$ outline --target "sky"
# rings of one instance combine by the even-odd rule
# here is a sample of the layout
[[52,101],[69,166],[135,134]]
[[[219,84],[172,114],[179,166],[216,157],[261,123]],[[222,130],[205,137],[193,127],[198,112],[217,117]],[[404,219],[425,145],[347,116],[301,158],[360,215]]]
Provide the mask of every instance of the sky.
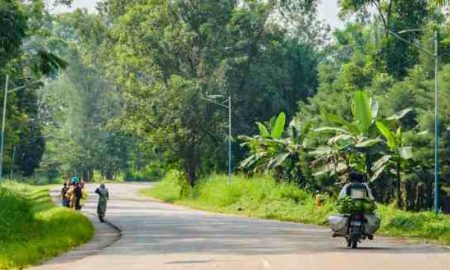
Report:
[[[338,18],[337,13],[338,13],[337,2],[339,0],[323,0],[319,7],[319,18],[326,22],[333,28],[340,28],[343,26],[343,22]],[[96,4],[97,0],[73,0],[73,4],[71,9],[66,8],[58,7],[56,11],[61,12],[69,11],[78,8],[86,8],[91,11],[95,11]]]

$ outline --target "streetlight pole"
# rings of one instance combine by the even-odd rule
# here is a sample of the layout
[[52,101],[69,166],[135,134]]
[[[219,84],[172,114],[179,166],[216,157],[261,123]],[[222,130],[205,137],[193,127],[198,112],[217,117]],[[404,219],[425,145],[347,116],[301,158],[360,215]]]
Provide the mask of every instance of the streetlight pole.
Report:
[[11,93],[28,87],[29,86],[34,85],[32,84],[42,83],[42,81],[41,80],[37,80],[25,85],[9,90],[9,75],[6,75],[6,79],[4,91],[3,109],[2,122],[1,134],[0,145],[0,182],[2,181],[3,175],[3,167],[4,147],[5,133],[6,113],[7,101],[8,93]]
[[209,102],[225,108],[228,109],[228,184],[232,183],[231,182],[232,176],[232,98],[230,94],[225,102],[226,106],[222,103],[218,103],[212,99],[220,98],[224,98],[223,97],[222,95],[208,95],[207,98],[202,97],[202,100],[203,99]]
[[[420,45],[411,42],[405,39],[393,31],[387,30],[389,32],[395,37],[400,40],[416,47],[430,56],[434,57],[435,61],[435,72],[434,76],[435,81],[434,94],[434,129],[435,127],[434,134],[434,209],[435,213],[439,213],[440,209],[439,204],[439,195],[440,187],[439,189],[440,175],[439,148],[439,106],[439,91],[438,87],[439,57],[439,50],[438,31],[434,29],[434,52],[431,52]],[[415,32],[424,31],[424,29],[407,29],[397,32],[400,33]]]
[[434,177],[435,175],[434,184],[434,209],[436,213],[439,213],[439,197],[440,188],[439,190],[440,174],[439,151],[439,117],[438,106],[439,102],[438,89],[438,67],[439,63],[438,44],[439,46],[438,39],[438,33],[435,29],[434,34],[434,44],[435,48],[434,52],[435,60],[435,89],[434,93],[435,97],[435,151],[435,168]]
[[4,142],[5,124],[6,110],[7,98],[9,83],[9,75],[6,75],[6,79],[4,93],[3,111],[2,120],[1,138],[0,147],[0,182],[2,181],[3,163]]
[[231,145],[232,135],[232,116],[231,112],[232,108],[231,94],[228,98],[228,116],[229,123],[228,128],[229,132],[228,137],[228,183],[232,182],[231,181],[231,175],[232,149]]

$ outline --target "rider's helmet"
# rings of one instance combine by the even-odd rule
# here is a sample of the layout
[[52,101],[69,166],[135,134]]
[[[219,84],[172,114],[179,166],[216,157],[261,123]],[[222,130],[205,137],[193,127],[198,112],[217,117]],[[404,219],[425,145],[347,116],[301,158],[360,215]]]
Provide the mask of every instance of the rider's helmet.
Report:
[[349,179],[351,183],[363,183],[364,181],[364,176],[360,173],[355,171],[351,171],[349,174]]
[[74,184],[78,184],[80,181],[78,177],[76,176],[75,176],[71,178],[71,183]]

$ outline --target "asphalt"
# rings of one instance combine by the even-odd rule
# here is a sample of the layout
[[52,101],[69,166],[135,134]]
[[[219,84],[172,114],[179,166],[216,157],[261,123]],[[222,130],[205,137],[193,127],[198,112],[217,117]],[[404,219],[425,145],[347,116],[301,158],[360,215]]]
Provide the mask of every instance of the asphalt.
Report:
[[[217,214],[200,211],[147,199],[137,195],[137,191],[146,184],[109,184],[110,198],[106,219],[113,227],[109,226],[109,231],[102,235],[97,227],[97,242],[104,238],[109,238],[101,245],[95,244],[95,239],[88,244],[78,249],[78,256],[64,255],[49,261],[35,269],[72,269],[79,270],[102,269],[124,269],[128,270],[141,269],[208,269],[251,270],[255,269],[338,270],[366,270],[450,270],[450,254],[448,248],[425,243],[416,243],[406,240],[391,238],[377,237],[372,241],[364,241],[357,250],[348,249],[341,238],[332,238],[329,228],[317,226],[241,217],[232,215]],[[88,185],[91,199],[83,210],[94,222],[95,202],[94,185]],[[95,247],[89,250],[85,247],[90,245]]]

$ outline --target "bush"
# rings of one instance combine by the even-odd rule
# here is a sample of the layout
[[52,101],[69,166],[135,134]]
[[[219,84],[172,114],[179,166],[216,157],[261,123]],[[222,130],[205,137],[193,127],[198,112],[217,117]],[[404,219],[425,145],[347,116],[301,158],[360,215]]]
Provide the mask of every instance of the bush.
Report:
[[259,176],[250,178],[239,175],[234,176],[229,184],[227,175],[213,175],[199,180],[191,192],[187,192],[185,196],[180,193],[181,187],[179,183],[188,183],[185,179],[182,181],[173,179],[179,179],[179,174],[175,176],[169,173],[164,179],[153,188],[144,190],[143,194],[155,197],[168,202],[175,202],[203,209],[235,213],[245,213],[251,216],[293,221],[302,222],[324,224],[326,223],[327,215],[334,206],[328,199],[322,207],[315,207],[313,195],[299,188],[295,184],[283,183],[279,183],[270,176]]
[[156,166],[147,165],[144,169],[140,170],[128,170],[125,176],[125,181],[156,181],[161,179],[163,175],[162,170]]
[[56,207],[52,202],[48,194],[48,189],[44,187],[33,187],[22,184],[8,183],[0,187],[0,237],[0,269],[18,268],[22,268],[35,263],[45,258],[55,256],[73,247],[81,244],[89,240],[93,235],[94,229],[88,219],[81,214],[72,210],[60,207]]
[[191,193],[191,188],[188,182],[183,173],[182,173],[177,170],[170,170],[167,174],[158,184],[156,184],[154,188],[149,189],[140,191],[142,194],[152,196],[167,202],[173,202],[189,196]]

